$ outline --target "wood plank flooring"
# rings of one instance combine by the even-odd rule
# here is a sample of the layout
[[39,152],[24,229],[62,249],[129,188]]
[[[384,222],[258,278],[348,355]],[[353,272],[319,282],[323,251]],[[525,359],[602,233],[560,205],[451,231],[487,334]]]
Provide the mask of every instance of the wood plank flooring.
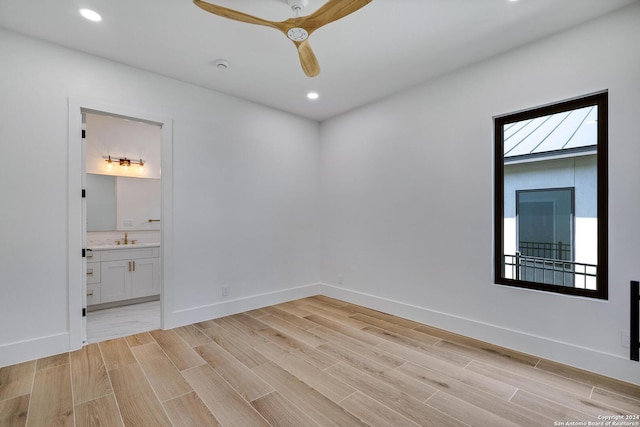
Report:
[[640,426],[640,387],[481,342],[393,316],[326,297],[316,296],[165,331],[157,330],[87,345],[84,349],[0,369],[0,426],[242,426],[341,426],[446,426],[527,426],[594,425],[605,416],[629,417],[625,425]]

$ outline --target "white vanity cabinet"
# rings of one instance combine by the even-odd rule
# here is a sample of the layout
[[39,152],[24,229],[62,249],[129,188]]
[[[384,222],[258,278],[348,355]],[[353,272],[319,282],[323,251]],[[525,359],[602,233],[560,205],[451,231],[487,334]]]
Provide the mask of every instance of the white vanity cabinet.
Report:
[[[129,247],[121,249],[104,250],[94,251],[94,258],[96,253],[100,253],[99,289],[91,289],[88,272],[87,288],[88,294],[87,303],[91,304],[89,295],[93,290],[93,304],[106,303],[137,298],[160,295],[160,272],[159,247],[140,246],[142,247]],[[89,263],[87,263],[87,271],[89,271]],[[99,299],[94,297],[99,293]]]
[[87,251],[86,258],[87,262],[86,266],[87,300],[87,305],[99,304],[101,301],[101,265],[100,261],[101,251]]

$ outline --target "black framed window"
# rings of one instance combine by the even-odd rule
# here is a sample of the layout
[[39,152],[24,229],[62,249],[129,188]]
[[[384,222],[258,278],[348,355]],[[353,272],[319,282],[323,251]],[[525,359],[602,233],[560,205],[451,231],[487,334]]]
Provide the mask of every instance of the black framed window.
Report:
[[607,137],[608,99],[606,91],[595,94],[494,118],[495,146],[495,283],[505,285],[605,299],[608,297],[607,240],[607,194],[608,182]]

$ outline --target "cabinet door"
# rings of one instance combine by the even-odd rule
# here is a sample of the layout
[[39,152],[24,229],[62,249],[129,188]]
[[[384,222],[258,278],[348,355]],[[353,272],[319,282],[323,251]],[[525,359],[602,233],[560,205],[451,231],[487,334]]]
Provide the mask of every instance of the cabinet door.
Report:
[[109,261],[101,263],[101,302],[103,303],[131,298],[131,276],[130,267],[132,266],[131,261]]
[[131,277],[131,298],[136,298],[160,294],[159,265],[159,258],[148,258],[146,259],[137,259],[133,261],[134,267]]

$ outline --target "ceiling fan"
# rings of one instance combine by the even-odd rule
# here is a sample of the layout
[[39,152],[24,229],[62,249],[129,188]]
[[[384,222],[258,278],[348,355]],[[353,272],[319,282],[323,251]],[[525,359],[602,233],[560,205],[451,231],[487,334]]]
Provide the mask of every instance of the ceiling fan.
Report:
[[283,33],[295,44],[299,54],[300,63],[306,75],[310,77],[316,77],[320,72],[320,67],[317,59],[308,42],[308,38],[313,32],[321,27],[344,17],[356,11],[371,2],[373,0],[329,0],[315,12],[307,16],[298,16],[308,3],[308,0],[287,0],[297,16],[281,22],[274,22],[200,0],[193,0],[196,5],[206,11],[226,18],[243,22],[275,28]]

